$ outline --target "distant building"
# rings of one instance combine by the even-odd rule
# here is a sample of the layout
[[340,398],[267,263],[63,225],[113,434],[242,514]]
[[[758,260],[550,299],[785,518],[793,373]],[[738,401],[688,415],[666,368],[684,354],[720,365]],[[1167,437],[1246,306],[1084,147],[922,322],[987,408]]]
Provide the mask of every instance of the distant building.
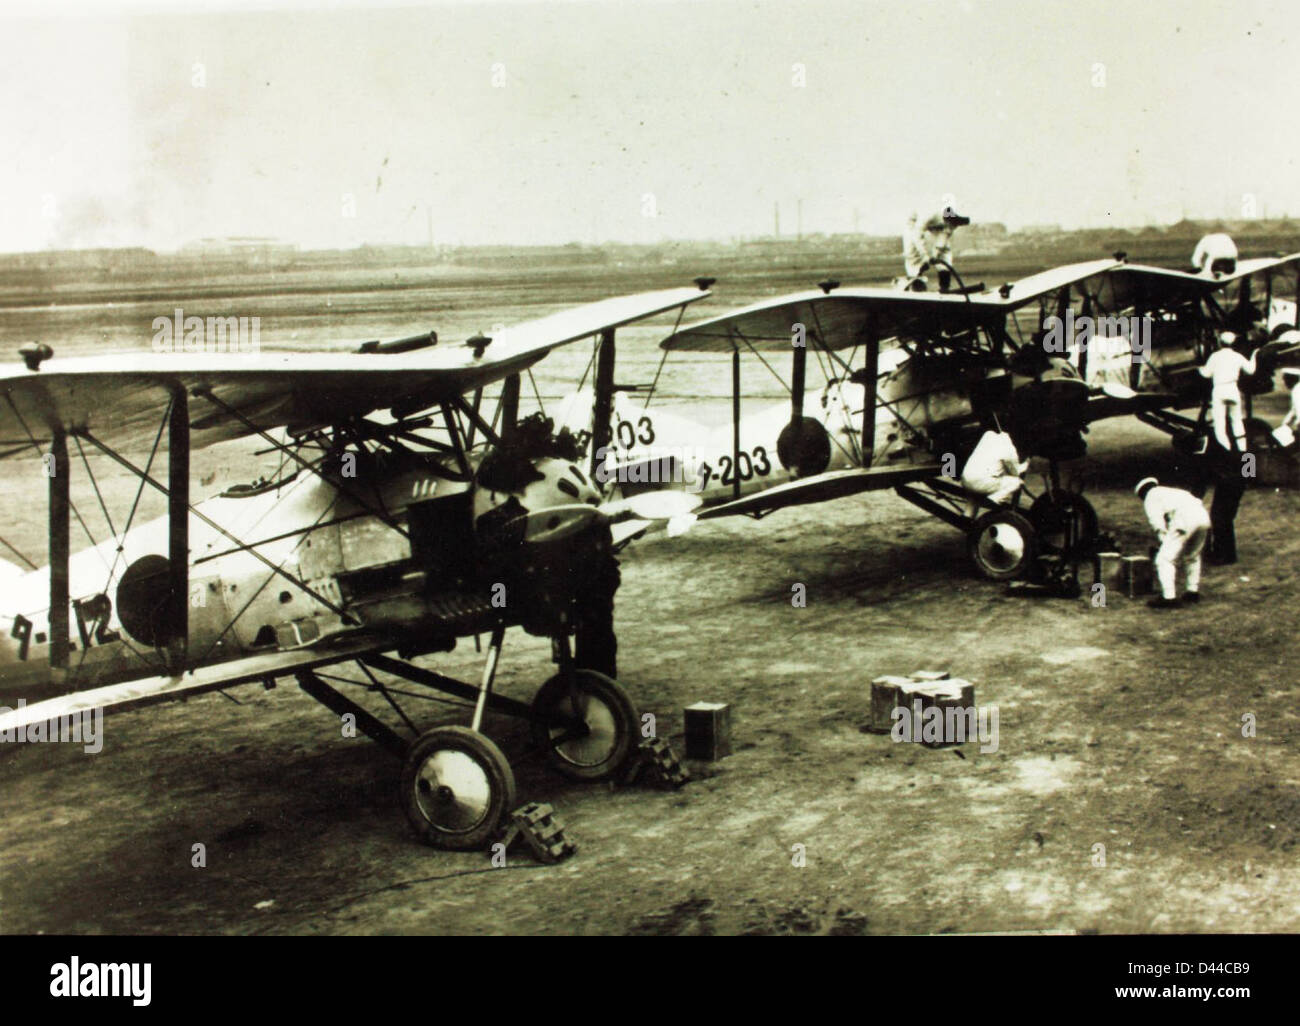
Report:
[[[538,246],[465,246],[452,248],[447,255],[448,261],[455,264],[483,267],[551,267],[581,265],[600,265],[608,262],[611,254],[605,250],[617,247],[590,247],[575,242],[562,245]],[[652,247],[640,247],[644,251]]]
[[188,256],[205,256],[232,259],[250,266],[270,264],[282,264],[292,261],[297,254],[297,246],[267,237],[253,237],[233,236],[227,237],[203,238],[182,248],[181,254]]
[[158,257],[153,251],[140,247],[124,247],[120,248],[106,248],[40,251],[6,254],[0,254],[0,271],[16,271],[93,270],[109,272],[125,271],[151,267],[157,263]]

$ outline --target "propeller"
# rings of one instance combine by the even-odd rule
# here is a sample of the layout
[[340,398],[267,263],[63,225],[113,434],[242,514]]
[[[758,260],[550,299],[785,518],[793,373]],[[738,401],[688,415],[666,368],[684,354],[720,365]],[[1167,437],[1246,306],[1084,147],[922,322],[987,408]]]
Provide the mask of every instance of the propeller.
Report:
[[616,518],[629,515],[634,518],[648,521],[669,520],[692,513],[703,501],[698,494],[672,489],[663,489],[644,492],[606,503],[599,508],[601,513],[612,518]]
[[657,522],[667,521],[665,527],[669,537],[677,537],[687,532],[697,520],[694,510],[702,504],[702,498],[697,494],[674,490],[659,490],[643,493],[609,503],[602,507],[602,511],[611,511],[613,521],[624,524],[638,524],[646,528]]
[[666,528],[667,533],[670,538],[674,538],[683,535],[692,528],[698,519],[694,513],[689,513],[669,519]]
[[689,516],[703,502],[699,495],[677,490],[656,490],[642,493],[608,502],[600,506],[580,503],[557,505],[525,513],[506,526],[517,531],[522,526],[522,542],[539,543],[556,541],[579,531],[600,520],[610,523],[626,519],[673,522]]

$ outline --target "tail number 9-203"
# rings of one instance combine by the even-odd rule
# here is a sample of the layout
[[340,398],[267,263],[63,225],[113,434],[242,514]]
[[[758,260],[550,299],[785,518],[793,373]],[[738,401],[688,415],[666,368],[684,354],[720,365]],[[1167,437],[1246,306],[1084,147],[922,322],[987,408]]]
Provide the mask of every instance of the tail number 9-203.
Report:
[[729,486],[735,483],[737,476],[742,483],[751,480],[754,476],[765,477],[769,475],[772,469],[769,457],[764,447],[758,445],[750,452],[740,451],[734,463],[731,455],[721,455],[717,461],[718,467],[716,471],[708,462],[700,463],[698,472],[701,476],[701,490],[707,489],[711,481],[716,477],[722,486]]

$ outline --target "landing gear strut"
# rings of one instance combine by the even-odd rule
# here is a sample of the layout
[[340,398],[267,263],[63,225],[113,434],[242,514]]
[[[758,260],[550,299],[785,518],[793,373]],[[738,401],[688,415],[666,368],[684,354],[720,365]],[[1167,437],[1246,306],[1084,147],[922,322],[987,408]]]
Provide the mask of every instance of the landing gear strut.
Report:
[[297,674],[302,689],[340,715],[351,714],[358,728],[401,759],[399,802],[417,836],[431,846],[452,850],[480,850],[500,836],[516,806],[516,783],[508,757],[480,729],[487,709],[528,720],[535,740],[553,769],[574,779],[593,781],[617,777],[635,754],[639,716],[626,690],[609,677],[574,665],[567,633],[552,639],[558,673],[543,684],[530,705],[492,693],[505,628],[499,626],[492,631],[480,684],[473,686],[401,660],[381,655],[364,656],[358,661],[369,682],[330,678],[380,692],[410,726],[391,689],[370,672],[377,669],[414,684],[474,702],[470,726],[435,726],[410,742],[309,670]]
[[625,690],[615,681],[595,671],[573,667],[567,675],[562,671],[543,684],[533,701],[532,732],[534,743],[545,752],[548,764],[559,773],[573,779],[590,781],[608,778],[621,770],[633,752],[638,728],[638,714]]
[[972,518],[964,512],[972,496],[954,480],[939,475],[896,486],[896,493],[919,508],[962,531],[967,537],[967,552],[976,571],[988,581],[1009,581],[1038,574],[1043,556],[1071,562],[1094,548],[1098,537],[1098,519],[1092,505],[1078,493],[1054,486],[1038,496],[1027,510],[984,503],[983,511]]

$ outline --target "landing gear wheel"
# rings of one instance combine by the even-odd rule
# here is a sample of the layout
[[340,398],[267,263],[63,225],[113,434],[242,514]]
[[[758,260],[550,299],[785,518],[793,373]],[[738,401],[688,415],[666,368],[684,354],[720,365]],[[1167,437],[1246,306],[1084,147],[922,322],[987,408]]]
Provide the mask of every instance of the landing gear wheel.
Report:
[[1037,534],[1031,522],[1021,513],[1008,509],[1000,509],[985,513],[977,518],[968,533],[968,553],[979,573],[987,579],[995,581],[1011,580],[1023,576],[1035,563],[1038,550]]
[[1202,429],[1179,431],[1171,436],[1171,446],[1180,457],[1194,457],[1203,456],[1208,452],[1209,439],[1206,431]]
[[417,836],[430,846],[453,850],[482,850],[497,835],[516,802],[514,777],[508,761],[497,745],[484,735],[462,726],[437,727],[419,736],[410,747],[401,774],[401,804]]
[[1269,423],[1259,418],[1248,418],[1245,423],[1248,450],[1254,452],[1280,448],[1273,434],[1273,428]]
[[532,723],[533,741],[545,751],[548,764],[559,773],[573,779],[591,781],[613,777],[621,771],[635,752],[639,720],[636,709],[624,688],[609,677],[587,668],[574,668],[572,689],[564,674],[558,674],[545,682],[536,694],[532,706],[536,718]]
[[1095,510],[1085,498],[1074,492],[1058,491],[1039,495],[1033,502],[1028,512],[1028,518],[1035,528],[1040,550],[1052,554],[1066,554],[1067,541],[1073,536],[1076,550],[1083,551],[1098,536],[1099,521]]

